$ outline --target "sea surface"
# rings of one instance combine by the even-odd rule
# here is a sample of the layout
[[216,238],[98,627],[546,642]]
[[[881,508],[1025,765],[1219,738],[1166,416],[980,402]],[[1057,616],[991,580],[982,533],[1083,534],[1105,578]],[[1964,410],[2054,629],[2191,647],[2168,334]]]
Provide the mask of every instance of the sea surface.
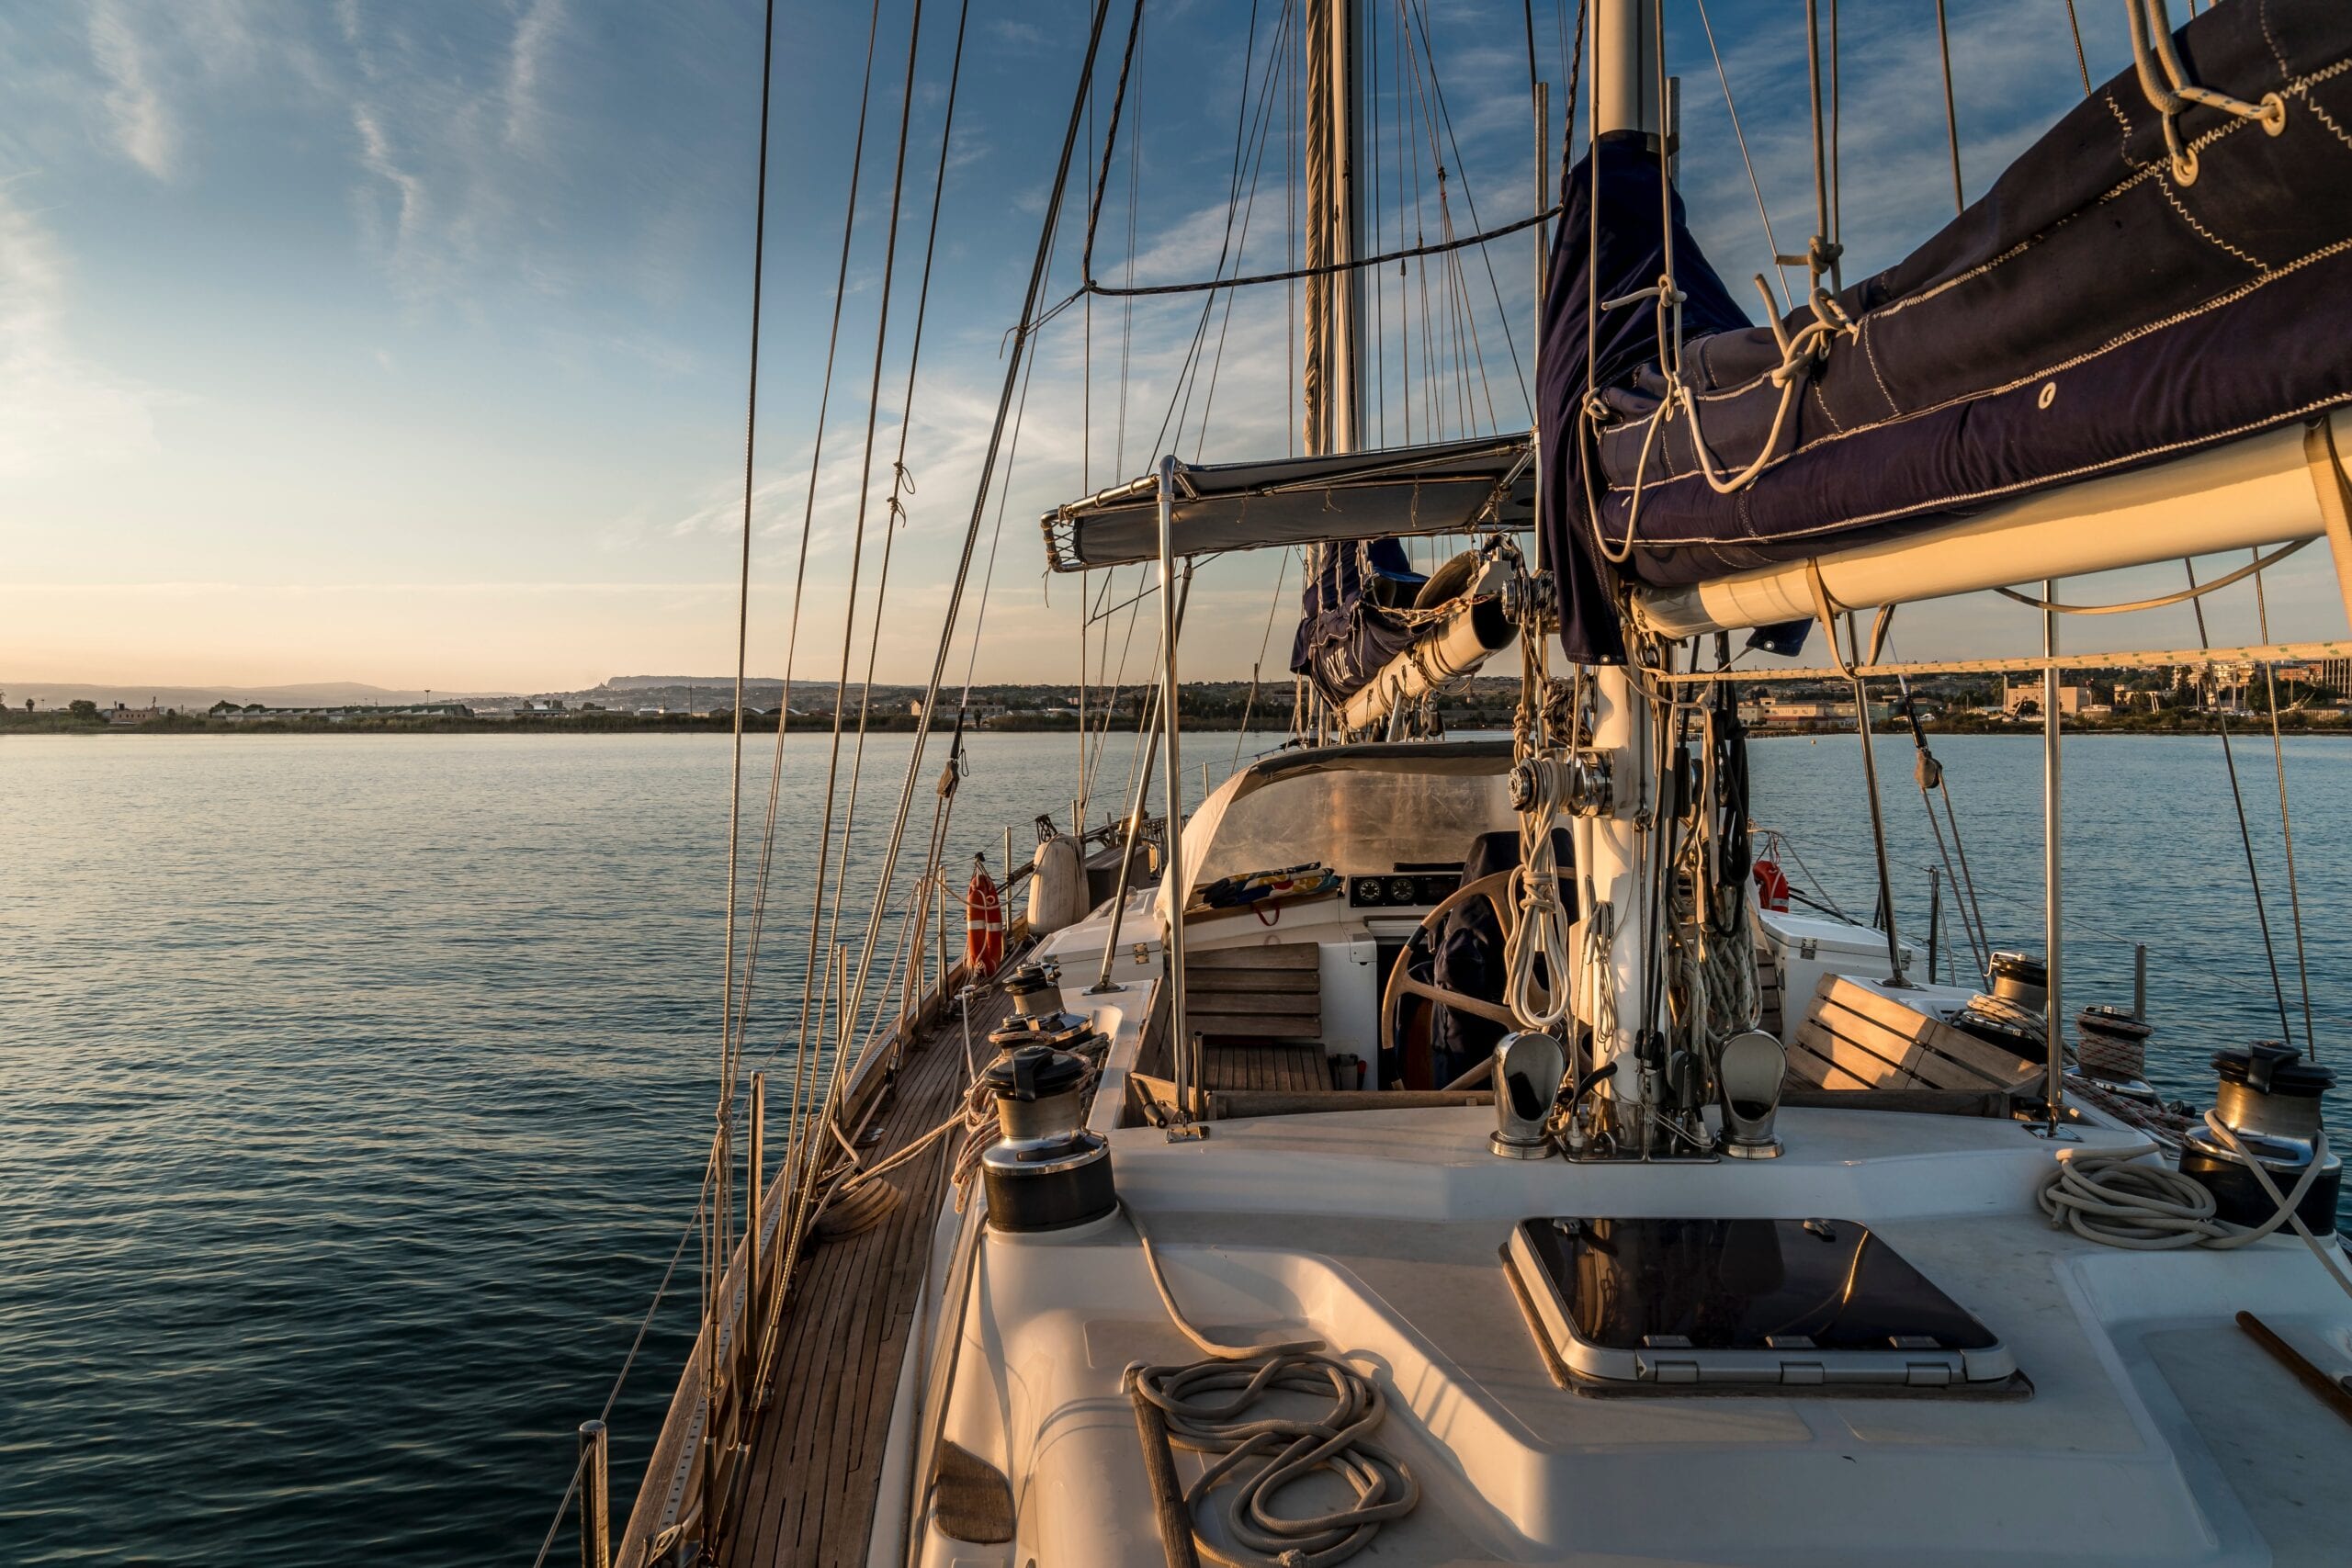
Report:
[[[576,1424],[601,1412],[692,1211],[716,1093],[729,750],[714,736],[111,736],[15,738],[0,745],[0,1558],[12,1565],[97,1562],[282,1564],[530,1562],[572,1468]],[[2147,943],[2156,1077],[2202,1099],[2215,1046],[2283,1033],[2218,740],[2084,737],[2066,745],[2067,999],[2129,1002],[2133,940]],[[2352,1032],[2352,749],[2319,737],[2286,743],[2314,1028],[2324,1058],[2343,1060]],[[1757,818],[1784,833],[1797,888],[1867,919],[1877,890],[1855,741],[1768,739],[1753,748]],[[2040,947],[2041,749],[2033,738],[1938,739],[1986,917],[1998,944]],[[825,740],[788,738],[752,1066],[775,1050],[802,976],[826,779]],[[1070,737],[979,735],[946,837],[956,882],[978,849],[1000,874],[1007,824],[1025,858],[1038,810],[1066,820],[1079,770]],[[693,1331],[692,1247],[612,1408],[614,1515],[622,1517]],[[2268,738],[2241,738],[2236,756],[2294,1035],[2303,1024]],[[1907,938],[1926,940],[1930,840],[1905,738],[1878,750],[1899,917]],[[869,741],[842,918],[858,931],[913,737]],[[1188,795],[1256,752],[1275,737],[1187,739]],[[770,738],[752,738],[745,784],[746,881],[765,808]],[[928,842],[940,746],[918,768],[909,852]],[[1093,819],[1127,786],[1124,745],[1100,765]],[[2352,1146],[2351,1088],[2332,1120]],[[1959,942],[1946,888],[1942,947]]]

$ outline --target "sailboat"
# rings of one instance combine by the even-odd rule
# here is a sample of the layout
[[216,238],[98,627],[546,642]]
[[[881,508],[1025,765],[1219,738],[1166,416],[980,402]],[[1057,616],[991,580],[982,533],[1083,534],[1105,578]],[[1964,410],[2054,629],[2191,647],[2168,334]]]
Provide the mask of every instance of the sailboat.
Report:
[[[1908,262],[1849,288],[1824,193],[1797,304],[1750,324],[1683,226],[1657,7],[1595,0],[1583,22],[1586,149],[1565,171],[1542,289],[1536,428],[1378,448],[1363,439],[1366,227],[1354,174],[1364,6],[1305,0],[1301,30],[1319,156],[1309,157],[1306,452],[1254,461],[1159,461],[1044,517],[1049,565],[1157,570],[1156,753],[1105,829],[1053,834],[1003,891],[1031,897],[1002,947],[948,952],[949,852],[935,827],[899,961],[876,964],[888,872],[862,952],[833,965],[834,1034],[805,1046],[779,1162],[766,1149],[767,1086],[726,1081],[705,1204],[703,1326],[626,1523],[606,1517],[605,1434],[591,1422],[573,1476],[582,1562],[1061,1567],[1073,1564],[2341,1562],[2352,1540],[2352,1297],[2316,1043],[2217,1043],[2213,1111],[2184,1116],[2114,1065],[2135,1020],[2067,1032],[2059,703],[2047,702],[2044,944],[1946,986],[1895,928],[1868,693],[1918,668],[1885,662],[1885,621],[1902,603],[1998,588],[2043,609],[2044,648],[2008,662],[2056,682],[2063,579],[2188,555],[2326,541],[2352,603],[2339,409],[2352,399],[2338,271],[2352,250],[2352,18],[2315,0],[2222,0],[2176,31],[2161,0],[2129,0],[2137,57]],[[1817,630],[1822,671],[1853,686],[1884,913],[1874,927],[1790,913],[1758,843],[1734,686],[1733,633],[1792,654]],[[1184,808],[1180,635],[1189,564],[1215,553],[1310,551],[1295,738]],[[1510,739],[1431,736],[1426,699],[1516,644],[1524,696]],[[1097,6],[1049,209],[1059,208],[1106,36]],[[1052,249],[1048,220],[1010,356],[996,435],[1004,434]],[[1422,574],[1387,542],[1459,535],[1468,547]]]

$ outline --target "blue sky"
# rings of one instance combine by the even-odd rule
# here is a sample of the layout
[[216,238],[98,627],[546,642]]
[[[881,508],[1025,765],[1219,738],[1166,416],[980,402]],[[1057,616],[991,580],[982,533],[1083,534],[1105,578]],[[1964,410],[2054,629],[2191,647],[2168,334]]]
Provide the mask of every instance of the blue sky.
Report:
[[[246,683],[334,679],[447,690],[565,688],[621,672],[706,673],[732,667],[759,37],[755,0],[93,0],[0,12],[0,679]],[[1084,38],[1081,6],[974,0],[907,461],[916,485],[895,544],[878,674],[916,679],[927,662]],[[1043,336],[993,571],[982,678],[1065,680],[1076,674],[1076,582],[1042,583],[1035,516],[1047,502],[1145,467],[1171,402],[1187,409],[1182,450],[1238,457],[1289,449],[1292,318],[1284,289],[1265,289],[1212,318],[1215,372],[1183,379],[1196,300],[1069,310]],[[779,17],[754,560],[752,664],[781,669],[865,51],[867,6],[798,3]],[[1244,62],[1260,81],[1284,25],[1272,1],[1229,0],[1152,4],[1099,244],[1098,273],[1125,273],[1131,168],[1137,276],[1203,276],[1224,243]],[[1845,217],[1852,276],[1895,259],[1950,215],[1932,0],[1848,6]],[[860,204],[816,502],[797,671],[828,680],[840,657],[910,0],[882,0]],[[1489,227],[1527,212],[1533,181],[1521,8],[1435,0],[1408,13],[1435,58],[1451,137],[1387,163],[1424,181],[1418,232],[1435,234],[1433,162],[1448,163],[1458,231],[1470,229],[1462,186]],[[2062,0],[1952,0],[1955,70],[1970,195],[2080,93]],[[1714,0],[1710,14],[1782,247],[1801,244],[1810,209],[1801,14],[1795,0]],[[929,0],[924,15],[855,640],[863,664],[957,5]],[[1730,276],[1758,269],[1765,246],[1694,4],[1669,3],[1669,63],[1684,80],[1686,186],[1702,241]],[[1503,322],[1529,356],[1532,245],[1519,238],[1465,256],[1460,288],[1485,371],[1417,400],[1415,435],[1525,419]],[[1189,674],[1246,676],[1263,642],[1276,562],[1216,562],[1198,588]],[[2025,649],[2028,618],[1974,605],[1916,611],[1897,638],[1905,654]],[[1251,270],[1283,264],[1285,114],[1276,95],[1243,258]],[[2273,588],[2280,634],[2342,635],[2316,570]],[[2126,62],[2120,3],[2081,0],[2095,77]],[[2192,635],[2183,616],[2097,629],[2118,642],[2164,647]],[[1561,108],[1558,7],[1538,5],[1539,62]],[[1073,192],[1049,293],[1075,285],[1079,197]],[[1099,138],[1125,17],[1119,7],[1102,68]],[[1406,419],[1391,314],[1389,437]],[[1378,12],[1393,89],[1397,8]],[[1432,130],[1389,113],[1389,147]],[[1279,668],[1290,616],[1283,605],[1266,662]]]

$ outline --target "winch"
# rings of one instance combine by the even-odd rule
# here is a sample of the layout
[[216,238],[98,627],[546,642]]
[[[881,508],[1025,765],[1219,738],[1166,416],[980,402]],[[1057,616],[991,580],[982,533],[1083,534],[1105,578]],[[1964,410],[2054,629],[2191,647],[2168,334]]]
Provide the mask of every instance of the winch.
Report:
[[994,1094],[1001,1136],[980,1155],[990,1227],[1006,1232],[1037,1232],[1080,1224],[1110,1213],[1116,1201],[1108,1143],[1083,1126],[1083,1091],[1091,1070],[1086,1061],[1068,1051],[1033,1043],[1002,1053],[981,1075]]
[[1099,1051],[1106,1043],[1083,1016],[1064,1010],[1057,967],[1031,960],[1019,965],[1004,984],[1005,992],[1012,998],[1015,1010],[989,1032],[988,1040],[1002,1055],[1031,1044],[1070,1052]]
[[[2215,1113],[2284,1192],[2300,1183],[2317,1152],[2322,1125],[2321,1097],[2335,1084],[2335,1074],[2279,1042],[2263,1041],[2218,1052],[2211,1060],[2218,1076]],[[2219,1218],[2233,1224],[2256,1225],[2269,1218],[2277,1207],[2244,1159],[2201,1125],[2189,1131],[2179,1159],[2180,1171],[2213,1192]],[[2305,1224],[2321,1235],[2333,1230],[2341,1179],[2341,1159],[2331,1152],[2295,1210]]]
[[1023,1018],[1057,1014],[1062,1011],[1063,1002],[1057,966],[1030,959],[1019,964],[1002,985],[1005,993],[1012,998],[1016,1013]]
[[1996,952],[1990,959],[1989,971],[1992,996],[2038,1012],[2047,1008],[2048,971],[2042,961],[2018,952]]
[[1083,1017],[1064,1012],[1025,1017],[1016,1012],[1004,1020],[986,1036],[1000,1056],[1024,1047],[1040,1046],[1069,1052],[1099,1051],[1104,1041]]

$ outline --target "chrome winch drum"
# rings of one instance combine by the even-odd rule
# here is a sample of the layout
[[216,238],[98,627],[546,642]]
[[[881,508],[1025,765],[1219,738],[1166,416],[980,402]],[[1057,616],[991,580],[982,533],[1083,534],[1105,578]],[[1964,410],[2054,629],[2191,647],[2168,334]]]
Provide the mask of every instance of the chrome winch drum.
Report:
[[[2301,1181],[2317,1154],[2322,1124],[2321,1097],[2335,1084],[2335,1073],[2280,1043],[2266,1041],[2218,1052],[2211,1060],[2218,1076],[2215,1112],[2283,1193]],[[2245,1160],[2206,1128],[2198,1125],[2188,1133],[2179,1160],[2180,1170],[2213,1192],[2221,1220],[2256,1226],[2268,1219],[2277,1207]],[[2341,1158],[2330,1152],[2295,1213],[2317,1235],[2333,1231],[2341,1180]]]
[[989,1205],[987,1221],[993,1229],[1010,1232],[1048,1231],[1082,1224],[1111,1213],[1116,1201],[1108,1143],[1083,1126],[1083,1093],[1089,1065],[1073,1054],[1046,1045],[1026,1044],[1002,1054],[981,1076],[994,1092],[1001,1139],[982,1151],[980,1162]]
[[1057,967],[1032,960],[1020,964],[1004,983],[1004,991],[1011,997],[1017,1015],[1026,1018],[1057,1015],[1063,1012],[1063,998]]
[[1992,996],[2037,1011],[2046,1009],[2049,973],[2043,962],[2026,953],[2015,952],[1996,952],[1990,960],[1989,972]]

